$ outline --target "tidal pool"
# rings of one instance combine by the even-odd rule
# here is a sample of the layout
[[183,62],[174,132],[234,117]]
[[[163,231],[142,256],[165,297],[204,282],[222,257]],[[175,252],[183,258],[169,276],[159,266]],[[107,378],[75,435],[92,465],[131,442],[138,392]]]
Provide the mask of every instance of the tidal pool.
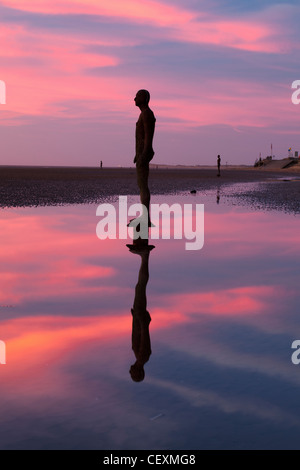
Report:
[[[152,203],[204,204],[204,247],[199,250],[185,250],[185,239],[161,239],[149,240],[155,247],[147,254],[132,253],[126,245],[131,239],[99,240],[96,235],[96,204],[72,206],[7,209],[1,211],[1,244],[0,339],[5,346],[5,364],[0,364],[0,449],[149,449],[153,450],[240,449],[298,449],[300,425],[300,367],[292,363],[292,342],[300,338],[299,305],[299,217],[275,211],[257,211],[224,198],[220,192],[154,197]],[[138,202],[137,197],[130,197],[131,202]]]

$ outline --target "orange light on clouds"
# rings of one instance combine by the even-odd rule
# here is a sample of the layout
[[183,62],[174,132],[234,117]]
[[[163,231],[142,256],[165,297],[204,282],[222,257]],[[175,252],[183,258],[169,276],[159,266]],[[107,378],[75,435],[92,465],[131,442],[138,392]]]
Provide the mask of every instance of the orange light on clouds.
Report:
[[[63,317],[58,315],[29,317],[10,320],[1,324],[1,337],[5,339],[7,355],[7,365],[1,371],[7,388],[11,389],[12,395],[16,391],[21,392],[21,396],[41,396],[46,392],[65,394],[65,386],[69,379],[69,374],[64,371],[63,364],[74,362],[74,358],[82,356],[89,360],[89,347],[94,344],[103,356],[107,347],[120,339],[125,338],[129,348],[125,351],[117,349],[114,353],[122,356],[127,353],[131,354],[131,340],[132,316],[128,307],[128,311],[108,316]],[[161,309],[152,313],[155,320],[151,324],[151,331],[168,327],[170,323],[174,326],[185,321],[185,316],[175,312],[170,316],[170,312],[166,312]],[[39,384],[38,389],[32,386],[33,380],[38,380]],[[16,384],[21,384],[21,389],[16,389]],[[91,358],[95,362],[95,357]]]
[[36,12],[46,14],[90,14],[102,16],[128,19],[134,21],[139,21],[147,23],[151,22],[162,26],[171,25],[188,21],[194,18],[196,15],[188,10],[155,1],[147,0],[128,0],[125,2],[122,0],[114,0],[113,2],[92,0],[85,0],[87,1],[77,0],[60,1],[54,0],[38,0],[34,1],[18,0],[5,0],[1,3],[11,7],[25,11]]

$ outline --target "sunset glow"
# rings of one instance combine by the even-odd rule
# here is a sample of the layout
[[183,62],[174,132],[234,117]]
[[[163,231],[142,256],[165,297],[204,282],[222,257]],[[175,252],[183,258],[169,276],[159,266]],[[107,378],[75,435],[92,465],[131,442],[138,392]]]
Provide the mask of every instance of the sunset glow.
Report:
[[[110,2],[89,0],[42,1],[1,0],[0,4],[1,24],[0,41],[1,77],[7,87],[7,105],[1,107],[1,138],[4,150],[1,157],[1,164],[31,164],[96,165],[100,156],[112,166],[129,166],[131,162],[132,143],[137,112],[134,106],[133,97],[139,88],[148,88],[151,93],[151,105],[157,117],[157,129],[155,145],[157,163],[182,163],[182,148],[186,149],[185,164],[210,164],[215,158],[215,154],[222,152],[225,159],[232,163],[252,164],[259,154],[267,154],[272,140],[276,157],[285,157],[287,147],[298,148],[297,131],[297,107],[291,103],[290,83],[299,78],[293,56],[299,28],[294,20],[299,7],[288,2],[283,5],[273,3],[263,7],[251,6],[250,2],[244,2],[242,7],[231,8],[229,13],[217,2],[211,5],[179,1],[175,5],[170,1],[131,0]],[[76,135],[80,129],[82,146],[77,145],[70,128]],[[42,132],[48,137],[46,147],[36,136]],[[82,151],[85,141],[89,143],[89,153],[83,157]],[[13,128],[13,140],[10,133],[7,128]],[[200,146],[200,154],[194,150]]]

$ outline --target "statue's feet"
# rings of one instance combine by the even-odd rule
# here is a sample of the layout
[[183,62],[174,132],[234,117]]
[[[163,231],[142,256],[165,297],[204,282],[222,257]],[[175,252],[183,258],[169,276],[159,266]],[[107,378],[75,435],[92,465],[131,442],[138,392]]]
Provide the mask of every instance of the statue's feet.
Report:
[[135,254],[145,254],[149,253],[156,247],[153,245],[149,245],[147,240],[144,240],[138,239],[138,242],[136,239],[133,244],[129,244],[125,245],[129,248],[129,251]]

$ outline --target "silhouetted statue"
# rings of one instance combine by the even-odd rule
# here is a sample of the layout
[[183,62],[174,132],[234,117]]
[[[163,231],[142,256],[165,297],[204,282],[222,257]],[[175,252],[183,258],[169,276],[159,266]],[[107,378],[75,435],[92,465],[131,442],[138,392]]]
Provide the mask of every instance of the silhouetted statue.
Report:
[[220,177],[221,160],[221,159],[220,155],[218,155],[217,159],[217,163],[218,171],[217,176]]
[[149,91],[145,90],[139,90],[134,99],[136,107],[139,107],[141,112],[138,120],[136,124],[136,131],[135,135],[136,145],[136,152],[134,162],[136,164],[137,178],[137,182],[140,192],[140,199],[142,204],[147,208],[148,214],[148,224],[150,227],[150,215],[149,211],[150,205],[150,193],[148,185],[149,169],[149,163],[152,159],[154,155],[153,146],[152,148],[156,119],[152,111],[149,107],[150,95]]
[[127,245],[131,252],[141,256],[141,262],[138,279],[135,289],[135,296],[133,306],[131,310],[132,318],[132,347],[137,361],[130,367],[130,374],[133,381],[138,382],[143,381],[145,376],[144,365],[149,360],[151,353],[151,343],[150,339],[149,326],[151,319],[149,312],[147,310],[147,302],[146,289],[149,278],[149,259],[150,253],[154,246],[150,245],[146,245],[142,248],[136,247],[136,245]]

